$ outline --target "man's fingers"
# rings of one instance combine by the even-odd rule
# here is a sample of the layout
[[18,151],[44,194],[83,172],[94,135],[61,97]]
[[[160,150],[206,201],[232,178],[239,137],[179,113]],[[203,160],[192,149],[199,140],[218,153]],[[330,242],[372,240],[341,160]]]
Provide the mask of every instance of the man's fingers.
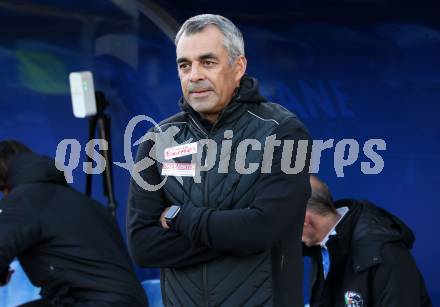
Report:
[[168,230],[169,228],[169,227],[166,222],[165,218],[162,216],[160,220],[161,224],[163,228]]
[[167,223],[166,222],[165,215],[169,209],[169,207],[167,207],[162,213],[160,219],[161,224],[163,228],[168,230],[170,229]]

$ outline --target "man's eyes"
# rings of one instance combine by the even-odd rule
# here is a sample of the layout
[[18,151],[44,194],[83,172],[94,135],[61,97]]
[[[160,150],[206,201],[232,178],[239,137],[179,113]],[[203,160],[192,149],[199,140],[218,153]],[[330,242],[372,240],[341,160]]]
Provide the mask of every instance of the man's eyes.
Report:
[[[205,67],[209,68],[214,66],[218,63],[217,62],[210,60],[205,60],[200,63]],[[185,71],[189,69],[191,66],[191,64],[189,63],[182,63],[178,65],[178,69],[181,70]]]
[[216,62],[208,60],[204,60],[206,61],[203,61],[203,65],[209,67],[213,66],[217,63]]

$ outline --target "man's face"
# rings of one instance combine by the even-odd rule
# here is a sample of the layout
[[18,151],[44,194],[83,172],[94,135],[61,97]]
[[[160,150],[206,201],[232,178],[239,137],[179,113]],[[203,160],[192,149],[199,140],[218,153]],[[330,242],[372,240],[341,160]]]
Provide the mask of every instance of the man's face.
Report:
[[212,122],[216,121],[219,114],[226,106],[230,101],[245,71],[246,65],[246,59],[241,55],[231,66],[229,62],[228,53],[223,44],[224,37],[221,31],[215,26],[208,26],[200,32],[187,36],[185,35],[181,37],[177,45],[176,49],[178,72],[184,97],[191,107],[203,117]]
[[316,216],[312,213],[308,211],[306,211],[305,221],[303,227],[302,242],[307,246],[314,246],[319,244],[322,240],[321,236],[320,235],[320,231],[318,230]]

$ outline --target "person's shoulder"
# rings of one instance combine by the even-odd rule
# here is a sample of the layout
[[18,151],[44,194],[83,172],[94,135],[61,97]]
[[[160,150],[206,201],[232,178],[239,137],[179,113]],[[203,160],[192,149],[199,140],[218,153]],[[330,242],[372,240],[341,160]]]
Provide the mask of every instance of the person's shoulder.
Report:
[[297,115],[278,103],[270,102],[261,102],[263,103],[256,104],[247,111],[257,119],[265,121],[274,123],[279,129],[285,128],[302,129],[308,132],[304,124]]
[[38,212],[38,205],[35,201],[35,193],[40,192],[35,188],[35,184],[28,184],[21,187],[16,188],[10,192],[7,196],[0,200],[0,209],[2,214],[4,210],[8,211],[11,210],[19,212]]
[[392,274],[394,273],[400,275],[418,277],[419,275],[419,271],[417,265],[413,256],[410,250],[408,250],[404,244],[400,242],[387,242],[382,246],[381,255],[381,260],[378,264],[376,270],[382,271],[386,274]]
[[271,102],[264,102],[257,104],[253,105],[248,111],[251,112],[255,115],[263,119],[275,122],[279,124],[288,119],[299,121],[299,119],[296,114],[287,109],[283,106],[277,103]]
[[398,267],[403,264],[415,265],[415,262],[410,250],[401,242],[388,242],[383,244],[381,253],[382,259],[382,263],[387,264],[391,266],[396,266]]

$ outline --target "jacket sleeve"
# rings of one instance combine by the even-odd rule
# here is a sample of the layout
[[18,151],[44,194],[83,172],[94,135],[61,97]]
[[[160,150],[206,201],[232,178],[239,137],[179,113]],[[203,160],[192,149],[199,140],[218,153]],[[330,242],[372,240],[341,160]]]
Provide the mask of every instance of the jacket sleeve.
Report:
[[426,290],[423,279],[410,252],[406,247],[399,243],[387,243],[383,249],[383,260],[381,264],[377,266],[371,278],[372,282],[372,296],[375,307],[411,307],[432,306],[431,302]]
[[[218,258],[221,254],[213,251],[205,246],[195,244],[182,235],[172,230],[164,230],[160,224],[160,216],[164,209],[170,205],[166,203],[163,193],[160,189],[156,191],[151,191],[145,190],[141,187],[133,180],[131,180],[127,212],[127,225],[129,248],[131,254],[137,264],[144,267],[182,267],[199,263]],[[161,179],[154,165],[142,171],[140,174],[143,179],[151,185],[156,185],[160,183]],[[148,155],[153,144],[149,141],[141,144],[137,154],[136,161],[139,161]]]
[[[310,195],[310,188],[308,168],[309,164],[310,150],[308,152],[304,169],[299,174],[285,174],[281,168],[283,143],[275,148],[273,158],[272,169],[270,173],[262,173],[256,183],[256,196],[246,209],[218,210],[205,207],[197,207],[190,205],[183,206],[177,218],[176,225],[176,230],[182,234],[195,244],[205,245],[217,251],[232,253],[254,253],[269,249],[288,232],[298,233],[298,237],[291,240],[301,240],[301,236],[305,213],[306,203]],[[294,140],[296,145],[298,140],[308,140],[309,149],[311,144],[309,136],[302,124],[298,121],[292,118],[280,124],[275,132],[277,140]],[[296,146],[293,148],[291,166],[295,165],[296,151]]]
[[32,208],[21,202],[21,199],[15,196],[13,191],[10,196],[5,197],[0,203],[0,272],[4,273],[8,270],[10,262],[24,251],[41,240],[41,226],[38,216],[38,212],[35,212]]

